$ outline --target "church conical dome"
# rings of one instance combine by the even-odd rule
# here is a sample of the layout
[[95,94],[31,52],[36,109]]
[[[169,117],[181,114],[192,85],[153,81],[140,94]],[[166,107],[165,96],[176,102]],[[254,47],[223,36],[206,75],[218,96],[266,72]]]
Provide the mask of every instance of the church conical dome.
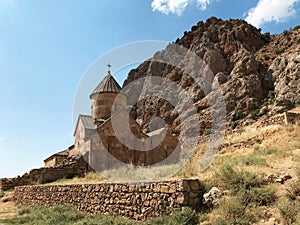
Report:
[[[116,81],[111,74],[110,70],[108,70],[107,74],[97,87],[94,90],[90,96],[91,102],[91,112],[93,120],[97,122],[97,126],[101,125],[103,121],[107,120],[109,118],[115,113],[120,110],[125,108],[127,104],[127,100],[124,94],[120,93],[121,89],[120,85]],[[108,65],[109,69],[112,66],[109,63]]]
[[109,70],[108,73],[100,83],[94,90],[91,94],[90,97],[90,99],[93,95],[101,93],[110,92],[115,92],[119,93],[121,91],[121,87],[120,86],[111,74]]

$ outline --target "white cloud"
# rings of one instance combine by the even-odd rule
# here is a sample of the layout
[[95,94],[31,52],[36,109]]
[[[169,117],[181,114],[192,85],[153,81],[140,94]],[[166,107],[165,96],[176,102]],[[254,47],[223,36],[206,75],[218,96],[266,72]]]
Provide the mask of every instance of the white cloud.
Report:
[[188,5],[193,3],[196,2],[198,7],[202,10],[206,10],[207,5],[211,3],[212,0],[153,0],[151,4],[153,11],[158,11],[167,15],[170,13],[176,14],[179,16],[183,13]]
[[250,9],[246,18],[246,21],[255,26],[258,27],[265,23],[274,21],[279,23],[287,21],[288,19],[292,17],[296,14],[295,5],[300,0],[260,0],[259,1],[256,6],[256,7]]
[[0,142],[3,142],[4,140],[4,138],[2,137],[0,137]]
[[206,10],[207,5],[211,3],[211,0],[197,0],[197,4],[200,9],[202,10]]
[[173,13],[179,15],[181,15],[189,3],[189,0],[153,0],[152,4],[151,5],[154,11],[156,11],[156,10],[168,15],[169,13]]

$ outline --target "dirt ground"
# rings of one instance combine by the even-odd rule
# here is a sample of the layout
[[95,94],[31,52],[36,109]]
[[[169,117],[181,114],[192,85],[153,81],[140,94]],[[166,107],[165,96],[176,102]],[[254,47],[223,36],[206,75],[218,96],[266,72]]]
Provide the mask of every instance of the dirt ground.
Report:
[[[15,203],[10,201],[8,202],[2,202],[0,199],[0,219],[8,218],[13,217],[17,214],[17,208],[18,208],[16,204]],[[13,194],[10,192],[7,193],[6,192],[4,197],[10,196]]]

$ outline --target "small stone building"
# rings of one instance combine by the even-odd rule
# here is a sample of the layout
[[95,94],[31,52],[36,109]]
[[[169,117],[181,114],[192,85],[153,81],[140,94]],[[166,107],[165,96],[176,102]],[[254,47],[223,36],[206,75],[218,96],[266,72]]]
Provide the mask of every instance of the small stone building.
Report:
[[65,150],[64,150],[53,155],[44,160],[44,166],[47,167],[53,167],[59,165],[60,165],[64,162],[63,161],[67,159],[69,155],[69,149]]
[[162,162],[166,164],[172,163],[178,160],[180,151],[177,139],[172,134],[168,128],[163,128],[146,134],[141,129],[138,123],[130,115],[127,104],[127,98],[124,94],[120,93],[121,88],[108,70],[108,73],[95,89],[90,96],[91,104],[91,116],[79,114],[74,133],[74,148],[55,154],[45,160],[45,165],[52,166],[59,164],[67,156],[68,157],[81,154],[85,159],[93,170],[99,171],[119,165],[123,163],[137,166],[142,165],[147,166]]

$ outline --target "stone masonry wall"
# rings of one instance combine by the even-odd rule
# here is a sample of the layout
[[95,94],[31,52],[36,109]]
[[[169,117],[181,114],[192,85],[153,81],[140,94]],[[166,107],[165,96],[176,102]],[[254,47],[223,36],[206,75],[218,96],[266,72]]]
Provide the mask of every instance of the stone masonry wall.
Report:
[[29,172],[30,173],[26,173],[22,176],[20,176],[13,178],[5,178],[1,179],[0,184],[0,190],[7,191],[5,190],[10,190],[18,186],[30,185],[37,184],[41,184],[51,182],[60,179],[68,177],[80,176],[84,176],[86,171],[86,166],[85,168],[86,163],[84,159],[81,157],[80,158],[76,160],[73,162],[63,165],[55,167],[46,167],[38,169],[34,169]]
[[260,127],[263,127],[271,125],[284,125],[286,123],[285,120],[285,114],[279,114],[281,115],[274,116],[263,121],[261,123]]
[[109,183],[72,185],[57,185],[49,186],[47,185],[15,187],[14,199],[16,203],[24,205],[43,205],[47,206],[60,205],[70,205],[82,211],[92,213],[116,214],[137,220],[143,220],[150,217],[170,214],[174,209],[178,209],[185,207],[197,208],[201,206],[202,197],[204,190],[203,186],[197,179],[187,179],[183,180],[177,180],[143,183]]
[[285,115],[285,122],[288,123],[289,123],[293,124],[298,123],[300,122],[300,113],[286,112]]

